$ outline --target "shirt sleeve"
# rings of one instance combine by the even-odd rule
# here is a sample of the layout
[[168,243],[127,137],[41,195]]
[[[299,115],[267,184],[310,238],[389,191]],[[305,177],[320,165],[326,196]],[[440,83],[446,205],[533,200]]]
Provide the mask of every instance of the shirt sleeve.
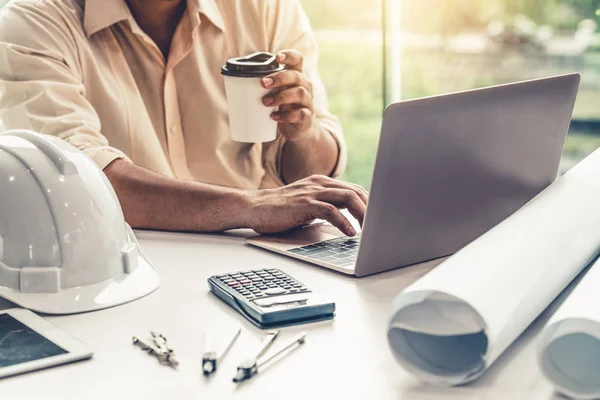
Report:
[[[92,106],[84,96],[85,90],[78,61],[76,45],[66,25],[61,21],[57,11],[50,9],[41,9],[30,3],[26,5],[9,5],[0,11],[0,120],[6,129],[27,129],[61,138],[80,150],[94,161],[103,169],[114,160],[120,158],[130,161],[124,153],[110,146],[107,140],[101,133],[100,119]],[[51,2],[40,2],[45,5]]]
[[[314,109],[319,125],[331,134],[337,142],[339,151],[336,166],[331,177],[339,177],[345,169],[347,162],[347,149],[339,119],[329,112],[326,91],[323,83],[318,72],[318,46],[315,39],[308,19],[298,0],[287,0],[285,1],[268,1],[267,14],[266,18],[268,31],[270,36],[270,51],[275,52],[287,49],[294,49],[300,51],[304,57],[303,72],[313,84]],[[264,157],[264,163],[266,174],[263,186],[280,186],[284,184],[281,175],[281,160],[282,152],[286,139],[279,133],[277,139],[265,146]]]

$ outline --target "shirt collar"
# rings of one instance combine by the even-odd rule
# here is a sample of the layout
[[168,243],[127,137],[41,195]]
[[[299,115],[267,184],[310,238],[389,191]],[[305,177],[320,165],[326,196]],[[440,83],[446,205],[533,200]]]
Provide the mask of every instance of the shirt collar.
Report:
[[[99,31],[125,20],[133,21],[133,17],[127,5],[124,0],[86,0],[84,14],[84,29],[88,37]],[[200,21],[199,14],[203,14],[218,28],[223,31],[225,30],[225,24],[219,8],[215,0],[188,0],[188,9],[191,19],[193,29],[200,25]]]
[[[222,31],[225,31],[225,26],[222,14],[217,3],[218,0],[188,0],[188,7],[190,11],[190,15],[196,16],[197,18],[198,14],[202,14],[213,24]],[[199,20],[197,25],[193,17],[192,20],[195,29],[199,24]]]
[[95,33],[112,25],[124,20],[127,20],[132,17],[131,13],[124,0],[85,0],[84,19],[84,28],[87,36],[89,37]]

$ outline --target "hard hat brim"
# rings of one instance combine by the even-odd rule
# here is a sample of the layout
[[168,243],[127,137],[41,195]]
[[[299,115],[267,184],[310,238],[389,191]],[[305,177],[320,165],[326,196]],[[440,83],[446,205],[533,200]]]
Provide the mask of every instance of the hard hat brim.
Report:
[[56,293],[25,293],[5,287],[0,287],[0,296],[22,307],[38,312],[48,314],[72,314],[99,310],[127,303],[148,295],[158,288],[160,281],[158,273],[148,260],[142,254],[138,254],[138,267],[131,274],[124,274],[115,278],[89,285],[64,289]]

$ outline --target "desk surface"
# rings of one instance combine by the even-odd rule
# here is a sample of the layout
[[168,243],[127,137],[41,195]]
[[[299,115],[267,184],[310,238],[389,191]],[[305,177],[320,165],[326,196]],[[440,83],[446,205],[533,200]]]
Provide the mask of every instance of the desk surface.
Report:
[[[222,235],[190,235],[174,233],[138,232],[141,244],[161,275],[161,285],[157,291],[142,299],[114,308],[80,315],[47,317],[50,321],[95,348],[95,357],[91,360],[6,379],[0,381],[0,398],[5,399],[202,399],[405,399],[412,400],[459,399],[546,400],[555,398],[550,385],[543,380],[535,362],[535,335],[550,315],[543,314],[479,381],[463,387],[444,389],[423,384],[404,372],[395,362],[386,342],[386,328],[392,300],[398,292],[440,263],[428,263],[360,279],[348,277],[244,245],[243,237],[249,232],[240,231]],[[332,321],[283,329],[281,341],[303,331],[308,333],[306,344],[250,381],[237,387],[231,381],[237,364],[255,349],[264,332],[255,328],[209,293],[206,281],[212,275],[252,268],[279,268],[301,281],[318,293],[330,295],[337,305],[337,317]],[[209,331],[212,337],[228,334],[240,324],[243,329],[242,335],[214,377],[206,380],[200,371],[204,332]],[[176,352],[181,365],[177,371],[162,366],[130,343],[132,335],[146,335],[151,330],[163,332]],[[10,304],[0,299],[0,309],[11,308]]]

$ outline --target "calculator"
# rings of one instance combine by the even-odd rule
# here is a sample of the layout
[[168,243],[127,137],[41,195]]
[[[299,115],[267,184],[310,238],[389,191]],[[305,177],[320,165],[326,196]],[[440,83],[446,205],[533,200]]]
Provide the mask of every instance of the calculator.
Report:
[[335,315],[335,303],[324,301],[303,284],[278,269],[257,269],[244,272],[236,272],[213,276],[208,279],[209,289],[220,299],[233,308],[255,325],[264,329],[269,329],[293,325],[332,319]]

